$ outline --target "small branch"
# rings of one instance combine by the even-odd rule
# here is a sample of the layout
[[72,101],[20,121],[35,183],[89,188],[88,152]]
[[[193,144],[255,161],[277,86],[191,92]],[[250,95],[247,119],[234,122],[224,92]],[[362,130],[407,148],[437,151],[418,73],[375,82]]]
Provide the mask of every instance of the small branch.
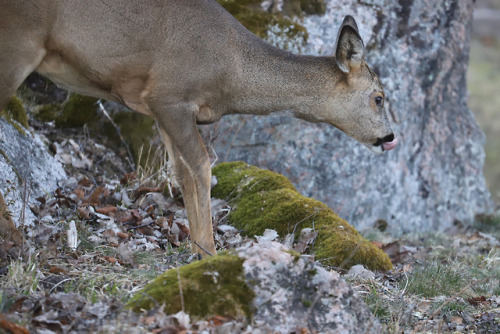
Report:
[[99,99],[97,103],[100,109],[103,113],[108,119],[114,127],[120,139],[124,145],[127,151],[128,156],[128,160],[130,167],[134,170],[135,168],[133,156],[131,152],[128,144],[125,140],[121,134],[121,131],[119,127],[110,116],[109,114],[104,107],[104,106],[101,101]]
[[178,279],[179,291],[181,303],[181,308],[184,313],[185,310],[184,305],[183,290],[182,292],[181,278],[180,273],[179,266],[177,266],[177,273]]
[[148,226],[153,224],[157,222],[155,221],[150,222],[145,224],[142,224],[138,226],[134,226],[126,228],[128,230],[132,230],[137,229],[139,228]]
[[202,247],[195,241],[193,241],[196,246],[197,246],[207,254],[211,256],[213,256],[213,255]]

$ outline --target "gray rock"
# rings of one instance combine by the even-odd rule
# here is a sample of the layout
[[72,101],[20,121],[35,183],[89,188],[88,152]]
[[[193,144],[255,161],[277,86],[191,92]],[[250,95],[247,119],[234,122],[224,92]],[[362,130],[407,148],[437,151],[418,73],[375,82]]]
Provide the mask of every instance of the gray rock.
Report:
[[[54,191],[57,187],[57,182],[66,178],[66,174],[60,163],[51,155],[50,155],[46,146],[39,135],[33,134],[26,130],[26,134],[22,134],[13,126],[5,120],[0,118],[0,159],[0,189],[13,216],[13,220],[17,225],[23,223],[26,225],[31,225],[35,218],[29,207],[34,202],[36,198],[48,192]],[[26,197],[27,203],[23,204]],[[25,216],[22,219],[23,211]]]
[[469,222],[478,212],[489,212],[493,205],[482,173],[484,157],[484,137],[467,106],[466,76],[473,5],[472,1],[442,0],[381,1],[327,0],[326,15],[306,17],[304,23],[309,33],[308,44],[303,51],[309,54],[332,55],[338,28],[345,14],[351,14],[357,19],[360,31],[368,50],[367,61],[379,74],[386,90],[388,110],[392,118],[393,127],[400,142],[399,148],[383,155],[375,155],[339,131],[327,125],[313,124],[283,116],[260,117],[236,115],[224,118],[217,126],[218,140],[214,143],[220,161],[240,160],[287,175],[304,195],[313,197],[326,203],[342,217],[360,229],[369,228],[379,219],[387,221],[391,232],[396,235],[411,231],[444,230],[456,221]]
[[346,282],[335,271],[328,271],[321,267],[316,265],[312,259],[306,256],[297,257],[283,250],[283,245],[276,242],[260,242],[256,246],[238,248],[238,255],[246,260],[243,264],[245,279],[256,295],[253,302],[256,310],[253,316],[254,323],[266,324],[272,333],[283,333],[300,332],[304,328],[312,332],[329,333],[381,333],[381,327],[362,300]]

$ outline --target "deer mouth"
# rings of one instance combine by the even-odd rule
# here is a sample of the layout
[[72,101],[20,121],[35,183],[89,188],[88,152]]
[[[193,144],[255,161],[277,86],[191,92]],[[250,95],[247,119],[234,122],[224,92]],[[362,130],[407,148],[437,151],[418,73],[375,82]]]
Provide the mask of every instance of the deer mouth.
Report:
[[394,133],[383,138],[378,138],[376,142],[372,145],[377,147],[380,146],[382,150],[383,151],[389,151],[393,149],[397,146],[398,142],[397,138],[395,138]]

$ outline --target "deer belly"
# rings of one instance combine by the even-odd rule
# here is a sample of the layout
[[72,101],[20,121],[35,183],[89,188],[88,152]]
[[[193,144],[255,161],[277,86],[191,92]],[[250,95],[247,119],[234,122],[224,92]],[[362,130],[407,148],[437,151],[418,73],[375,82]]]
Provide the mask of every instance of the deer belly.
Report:
[[40,74],[47,77],[57,85],[67,90],[81,94],[115,101],[117,99],[111,94],[110,90],[105,88],[104,85],[100,85],[96,82],[90,80],[71,65],[63,61],[61,57],[57,54],[54,54],[46,56],[36,71]]

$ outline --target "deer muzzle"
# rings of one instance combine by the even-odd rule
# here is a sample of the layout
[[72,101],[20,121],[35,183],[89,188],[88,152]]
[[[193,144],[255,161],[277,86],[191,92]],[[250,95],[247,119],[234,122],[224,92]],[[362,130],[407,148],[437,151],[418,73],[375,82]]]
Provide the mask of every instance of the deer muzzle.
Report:
[[383,138],[378,138],[376,142],[372,145],[377,146],[381,146],[383,152],[384,151],[388,151],[394,149],[397,145],[398,142],[397,138],[395,138],[394,134],[389,134],[391,135],[386,136]]

